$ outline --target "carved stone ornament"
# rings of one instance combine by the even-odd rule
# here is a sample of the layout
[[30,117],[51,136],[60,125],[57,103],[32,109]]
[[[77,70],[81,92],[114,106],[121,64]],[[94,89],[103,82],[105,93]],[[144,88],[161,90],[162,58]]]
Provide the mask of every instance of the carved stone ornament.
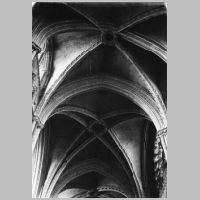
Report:
[[155,165],[154,166],[155,174],[156,186],[158,190],[160,195],[163,191],[165,187],[167,168],[167,160],[165,155],[164,152],[163,146],[161,142],[161,137],[163,137],[163,133],[162,135],[158,134],[155,141],[154,152],[154,161]]

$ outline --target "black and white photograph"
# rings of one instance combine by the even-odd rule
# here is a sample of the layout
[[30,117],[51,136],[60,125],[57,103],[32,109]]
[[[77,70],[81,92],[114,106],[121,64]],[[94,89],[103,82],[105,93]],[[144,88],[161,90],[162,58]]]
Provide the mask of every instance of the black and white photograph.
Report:
[[32,198],[167,198],[167,4],[163,2],[85,2],[69,2],[32,2]]

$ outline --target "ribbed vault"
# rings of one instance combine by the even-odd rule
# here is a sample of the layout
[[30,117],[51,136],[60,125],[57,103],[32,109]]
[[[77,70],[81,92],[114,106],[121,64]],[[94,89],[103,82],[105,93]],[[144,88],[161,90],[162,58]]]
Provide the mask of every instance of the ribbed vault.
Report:
[[32,112],[33,116],[32,127],[32,144],[33,162],[32,182],[33,188],[31,196],[41,198],[119,198],[160,197],[166,196],[167,140],[166,142],[167,122],[166,112],[167,108],[167,63],[166,8],[164,3],[35,3],[32,10],[33,18],[32,54],[33,64],[33,99]]

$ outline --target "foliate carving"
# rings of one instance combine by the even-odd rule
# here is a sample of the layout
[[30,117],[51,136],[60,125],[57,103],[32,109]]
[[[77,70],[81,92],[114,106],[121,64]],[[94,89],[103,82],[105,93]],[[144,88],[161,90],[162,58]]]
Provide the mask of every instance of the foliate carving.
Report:
[[96,189],[100,192],[103,191],[114,191],[119,193],[123,195],[128,198],[130,197],[128,196],[132,197],[131,196],[127,191],[120,190],[122,189],[116,186],[114,186],[106,185],[108,186],[104,185],[106,186],[100,186]]
[[36,91],[37,91],[37,89],[39,86],[39,72],[38,68],[39,68],[37,56],[37,54],[36,54],[33,59],[32,62],[32,79],[33,93]]
[[33,101],[32,106],[34,111],[35,109],[35,108],[38,103],[40,88],[40,84],[39,67],[38,58],[38,54],[41,50],[40,47],[38,47],[33,41],[32,44],[32,99]]
[[164,130],[160,131],[157,135],[154,146],[154,166],[155,174],[156,186],[159,192],[159,196],[161,196],[166,184],[166,180],[167,166],[167,159],[165,154],[163,145],[162,141],[162,137],[166,136],[167,129]]

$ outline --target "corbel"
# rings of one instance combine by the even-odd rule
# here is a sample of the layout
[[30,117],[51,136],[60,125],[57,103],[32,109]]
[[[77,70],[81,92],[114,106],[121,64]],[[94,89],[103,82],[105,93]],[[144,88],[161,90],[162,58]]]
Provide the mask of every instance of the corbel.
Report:
[[41,121],[39,117],[35,115],[33,117],[33,121],[35,121],[38,128],[43,129],[44,125]]
[[36,51],[37,54],[41,52],[41,48],[34,42],[32,42],[32,51]]

